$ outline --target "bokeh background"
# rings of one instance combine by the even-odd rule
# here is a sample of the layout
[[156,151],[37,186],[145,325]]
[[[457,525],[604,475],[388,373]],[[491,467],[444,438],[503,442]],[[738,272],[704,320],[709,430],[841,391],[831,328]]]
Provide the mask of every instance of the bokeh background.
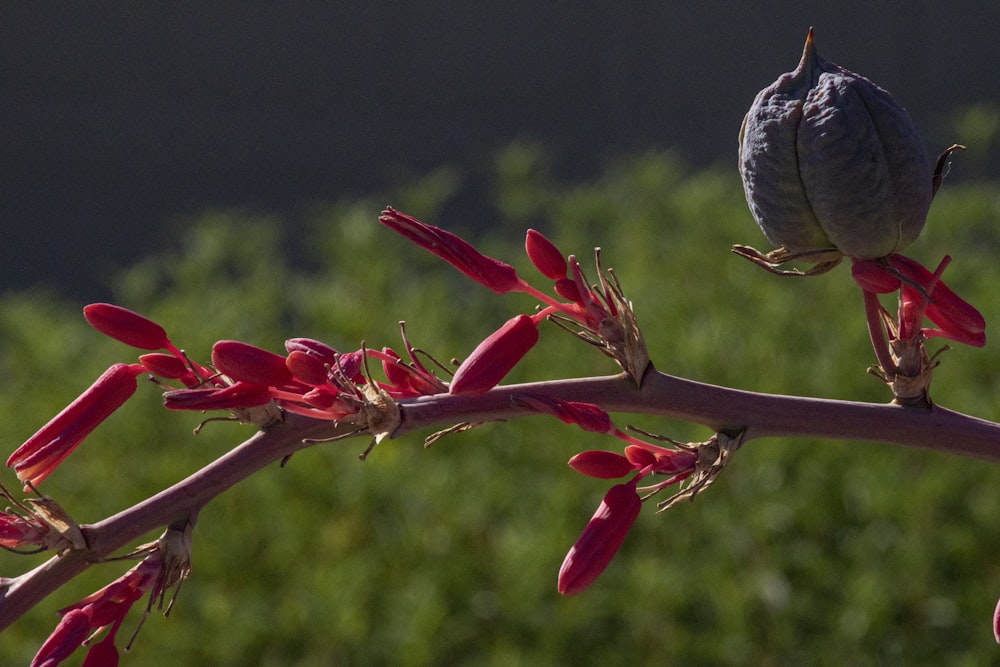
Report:
[[954,179],[1000,175],[995,146],[1000,76],[993,63],[991,36],[1000,14],[993,2],[697,2],[406,2],[374,0],[367,2],[296,3],[292,8],[252,2],[178,3],[4,3],[0,10],[0,71],[2,78],[0,154],[0,285],[21,287],[43,283],[86,299],[100,294],[117,268],[177,238],[187,218],[209,207],[245,207],[283,213],[294,226],[308,203],[375,193],[444,165],[460,167],[466,179],[444,212],[446,221],[488,222],[488,168],[495,151],[516,140],[542,141],[550,151],[556,173],[569,179],[593,178],[611,156],[654,149],[677,150],[693,165],[733,164],[739,123],[756,92],[796,64],[808,26],[815,26],[819,53],[882,84],[910,109],[933,155],[958,140],[971,146],[953,175]]
[[[989,3],[606,3],[373,3],[261,4],[5,4],[0,10],[2,97],[0,198],[0,411],[10,452],[114,361],[132,359],[132,352],[86,328],[78,311],[86,302],[108,298],[154,317],[193,355],[205,360],[214,339],[240,338],[278,351],[288,336],[312,336],[342,348],[397,344],[401,318],[415,342],[444,359],[461,355],[513,313],[532,308],[523,297],[495,297],[378,226],[374,218],[386,203],[461,233],[532,275],[519,247],[526,227],[536,227],[582,258],[599,244],[634,301],[657,367],[681,376],[755,390],[884,402],[886,394],[864,371],[871,362],[858,293],[843,268],[814,281],[781,281],[730,255],[731,243],[764,244],[745,206],[734,163],[738,125],[756,91],[796,64],[807,27],[814,25],[821,54],[889,88],[912,111],[932,155],[956,140],[971,147],[957,157],[923,236],[907,253],[930,265],[951,253],[946,281],[997,322],[1000,84],[988,50],[998,11]],[[170,618],[150,617],[123,664],[314,665],[423,664],[992,664],[1000,659],[988,622],[1000,590],[999,471],[980,462],[854,442],[761,440],[744,449],[716,487],[694,503],[657,516],[647,507],[617,560],[590,591],[569,600],[554,592],[558,565],[608,485],[573,473],[564,461],[579,450],[615,444],[539,418],[447,438],[425,452],[417,435],[384,444],[362,465],[359,441],[316,447],[243,483],[203,510],[195,536],[195,570]],[[198,417],[163,413],[155,387],[147,387],[105,425],[44,486],[81,522],[98,520],[174,482],[249,435],[245,427],[217,424],[192,437]],[[933,390],[938,403],[991,419],[999,417],[994,383],[1000,367],[990,345],[946,353]],[[25,664],[57,621],[54,612],[118,576],[127,566],[110,564],[90,571],[0,635],[0,664]],[[552,329],[511,379],[523,380],[614,372],[607,362]],[[687,441],[709,435],[692,425],[620,415],[616,418]],[[15,574],[42,560],[2,554],[2,573]]]

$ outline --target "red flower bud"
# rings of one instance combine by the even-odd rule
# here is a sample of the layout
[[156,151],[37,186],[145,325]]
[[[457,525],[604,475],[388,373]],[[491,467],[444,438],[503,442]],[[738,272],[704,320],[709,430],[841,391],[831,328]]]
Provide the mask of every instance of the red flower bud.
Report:
[[160,377],[171,379],[179,379],[193,373],[184,361],[170,354],[160,353],[151,353],[139,356],[139,360],[142,365],[152,373]]
[[289,353],[285,361],[286,366],[294,377],[305,384],[314,387],[328,384],[328,367],[321,359],[307,352],[296,349]]
[[529,258],[536,268],[545,276],[553,280],[567,279],[567,262],[561,253],[552,242],[543,235],[533,229],[529,229],[526,236],[525,247]]
[[514,268],[508,264],[482,254],[470,244],[452,233],[425,223],[388,207],[380,217],[379,221],[447,262],[480,284],[498,293],[506,293],[519,287],[521,283]]
[[574,280],[567,278],[557,279],[554,285],[555,292],[567,300],[574,303],[581,303],[582,299],[580,292]]
[[494,388],[532,347],[537,341],[539,336],[536,323],[530,316],[522,314],[508,320],[503,326],[481,342],[457,370],[450,385],[449,393],[471,395],[480,394]]
[[85,318],[92,327],[108,336],[133,347],[146,350],[157,350],[171,347],[165,331],[160,325],[137,313],[122,307],[106,303],[96,303],[85,306],[83,310]]
[[292,375],[286,365],[285,357],[243,342],[230,340],[221,340],[213,345],[212,356],[213,364],[218,370],[234,380],[260,385],[279,387],[292,381]]
[[291,353],[295,351],[300,351],[309,354],[318,358],[323,362],[334,366],[336,362],[338,352],[330,346],[322,342],[307,338],[293,338],[285,341],[285,347],[287,352]]
[[648,449],[644,447],[636,445],[628,445],[625,449],[625,456],[636,468],[641,469],[647,466],[656,464],[657,459],[655,454]]
[[568,553],[560,569],[558,579],[558,589],[561,594],[572,595],[581,592],[597,579],[614,557],[639,514],[641,503],[634,482],[616,485],[609,490],[581,535]]
[[603,479],[614,479],[623,477],[636,469],[633,464],[627,457],[615,452],[597,450],[591,450],[578,453],[568,461],[568,465],[576,471],[588,476]]

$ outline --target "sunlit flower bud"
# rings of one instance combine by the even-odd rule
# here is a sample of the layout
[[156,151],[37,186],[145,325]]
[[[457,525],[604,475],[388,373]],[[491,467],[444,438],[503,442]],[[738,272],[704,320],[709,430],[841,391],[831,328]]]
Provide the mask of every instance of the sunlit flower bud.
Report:
[[213,365],[220,371],[232,379],[258,385],[279,387],[292,381],[292,375],[286,365],[285,357],[252,345],[240,341],[222,340],[213,345],[212,355]]
[[574,303],[580,303],[582,297],[574,280],[566,278],[556,280],[554,286],[555,292],[564,298]]
[[140,363],[153,374],[160,377],[170,379],[179,379],[187,376],[192,375],[192,371],[184,361],[170,354],[160,353],[149,353],[139,357]]
[[503,326],[481,342],[457,370],[450,384],[449,391],[452,394],[476,395],[494,388],[534,345],[539,337],[536,323],[531,316],[521,314],[511,318]]
[[597,579],[614,557],[638,516],[641,508],[641,500],[637,493],[635,482],[615,485],[608,491],[597,510],[576,542],[566,556],[559,572],[558,591],[566,596],[581,592]]
[[521,283],[514,268],[508,264],[482,254],[470,244],[459,237],[445,230],[425,223],[391,208],[387,208],[380,217],[379,221],[447,262],[480,284],[498,293],[506,293],[520,287]]
[[286,366],[296,380],[313,387],[327,385],[329,376],[327,365],[317,357],[297,349],[290,352],[285,360]]
[[816,53],[810,29],[799,65],[759,93],[744,120],[740,136],[740,170],[749,207],[769,242],[794,254],[835,248],[849,257],[868,259],[885,256],[913,242],[924,225],[933,192],[931,165],[909,114],[887,92],[869,80],[825,60]]
[[108,336],[133,347],[146,350],[167,349],[170,345],[165,331],[160,325],[137,313],[128,309],[108,303],[96,303],[85,306],[83,310],[85,318],[92,327]]
[[285,347],[287,352],[291,353],[297,351],[307,353],[319,359],[323,362],[334,366],[336,362],[338,352],[333,348],[325,343],[313,339],[305,338],[293,338],[285,341]]
[[567,279],[568,264],[562,254],[551,241],[539,232],[533,229],[527,231],[525,244],[527,255],[536,268],[545,276],[553,280]]
[[598,450],[591,450],[578,453],[568,461],[568,465],[576,471],[588,476],[603,479],[614,479],[622,477],[634,471],[635,467],[630,460],[623,455],[615,452]]

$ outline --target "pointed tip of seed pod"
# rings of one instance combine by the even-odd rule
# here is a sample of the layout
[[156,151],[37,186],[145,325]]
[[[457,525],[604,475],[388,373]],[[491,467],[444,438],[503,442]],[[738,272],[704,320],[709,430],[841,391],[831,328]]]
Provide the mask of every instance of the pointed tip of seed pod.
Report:
[[814,29],[810,27],[804,44],[801,58],[797,69],[804,70],[809,62],[818,58],[818,54],[816,52],[814,42]]

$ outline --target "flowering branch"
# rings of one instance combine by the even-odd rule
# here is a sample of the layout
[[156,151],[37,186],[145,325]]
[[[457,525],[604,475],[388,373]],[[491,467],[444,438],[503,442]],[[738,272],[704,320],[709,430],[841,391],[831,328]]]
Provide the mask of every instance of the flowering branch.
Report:
[[[688,420],[719,430],[744,430],[744,441],[766,437],[789,436],[867,441],[930,449],[1000,463],[1000,425],[936,406],[930,412],[898,406],[756,393],[697,382],[651,371],[638,388],[622,375],[502,386],[477,396],[434,395],[400,400],[401,422],[393,438],[416,431],[461,422],[507,420],[539,413],[512,400],[519,395],[543,395],[559,401],[580,401],[596,404],[611,412],[623,411]],[[209,501],[238,482],[300,450],[345,433],[346,426],[289,414],[284,422],[259,432],[198,472],[142,502],[100,522],[81,526],[88,548],[59,554],[30,572],[0,581],[0,630],[86,568],[109,557],[143,535],[178,518],[194,514]]]

